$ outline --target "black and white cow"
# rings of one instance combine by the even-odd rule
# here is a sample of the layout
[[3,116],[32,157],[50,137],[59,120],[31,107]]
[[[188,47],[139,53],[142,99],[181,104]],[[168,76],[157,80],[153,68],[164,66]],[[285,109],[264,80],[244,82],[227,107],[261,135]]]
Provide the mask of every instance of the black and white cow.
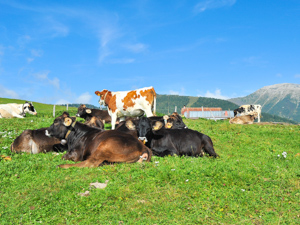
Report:
[[261,105],[256,105],[250,104],[252,105],[243,105],[238,108],[234,110],[234,115],[235,117],[239,115],[241,116],[244,115],[254,115],[256,116],[255,119],[257,118],[258,120],[258,122],[260,122],[261,114],[261,109],[262,109]]
[[33,114],[31,115],[36,115],[37,113],[32,103],[25,102],[24,104],[9,103],[7,104],[0,104],[0,118],[11,118],[15,117],[20,118],[24,118],[26,115],[26,113]]

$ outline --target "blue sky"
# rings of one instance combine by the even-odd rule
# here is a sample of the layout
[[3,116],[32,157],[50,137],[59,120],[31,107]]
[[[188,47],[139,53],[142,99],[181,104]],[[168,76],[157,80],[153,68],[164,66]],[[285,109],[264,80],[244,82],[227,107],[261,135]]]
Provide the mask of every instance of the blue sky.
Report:
[[251,0],[147,0],[135,1],[127,0],[63,1],[51,0],[4,1],[0,0],[0,97],[22,99],[52,104],[71,103],[87,103],[98,105],[98,97],[93,93],[97,90],[125,91],[144,87],[153,86],[158,94],[175,94],[189,96],[201,96],[225,99],[246,96],[265,86],[281,83],[300,83],[300,0],[275,0],[271,1]]

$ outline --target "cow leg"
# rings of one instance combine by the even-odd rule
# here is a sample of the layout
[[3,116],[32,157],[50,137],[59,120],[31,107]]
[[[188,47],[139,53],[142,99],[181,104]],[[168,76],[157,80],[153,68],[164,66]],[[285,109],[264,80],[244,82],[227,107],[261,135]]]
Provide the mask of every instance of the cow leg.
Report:
[[24,117],[18,114],[13,112],[13,114],[12,112],[13,117],[20,118],[24,118]]
[[218,157],[218,156],[213,147],[213,144],[209,136],[204,136],[203,139],[204,137],[203,142],[203,148],[205,152],[209,154],[209,155],[214,157]]
[[73,164],[64,164],[57,166],[61,168],[80,167],[97,167],[105,161],[105,160],[101,158],[97,158],[97,159],[91,157],[91,158],[88,159],[79,163]]
[[117,113],[112,113],[111,116],[111,120],[112,130],[116,129],[115,128],[115,126],[117,118]]

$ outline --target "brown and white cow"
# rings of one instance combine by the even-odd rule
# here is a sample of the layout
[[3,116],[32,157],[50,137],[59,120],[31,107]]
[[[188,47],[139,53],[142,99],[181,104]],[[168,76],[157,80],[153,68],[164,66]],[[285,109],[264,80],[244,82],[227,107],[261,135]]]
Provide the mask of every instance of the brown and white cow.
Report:
[[229,121],[230,124],[253,124],[255,119],[256,119],[257,115],[256,111],[255,113],[254,113],[250,115],[237,116],[233,118],[232,117]]
[[120,121],[124,121],[126,117],[139,117],[145,114],[148,117],[155,115],[156,107],[156,93],[153,87],[146,87],[148,88],[143,88],[130,91],[126,91],[112,92],[105,89],[101,91],[96,91],[95,94],[100,97],[99,104],[101,105],[105,105],[108,107],[108,111],[110,115],[112,120],[111,125],[112,123],[112,129],[115,129],[115,126],[117,118],[120,118]]
[[33,154],[50,152],[52,151],[59,152],[63,151],[67,149],[67,146],[65,146],[61,145],[61,141],[58,139],[54,137],[49,138],[45,135],[45,131],[49,128],[39,128],[41,129],[31,130],[29,129],[22,132],[14,141],[11,145],[10,150],[11,148],[11,151],[16,153],[25,152]]

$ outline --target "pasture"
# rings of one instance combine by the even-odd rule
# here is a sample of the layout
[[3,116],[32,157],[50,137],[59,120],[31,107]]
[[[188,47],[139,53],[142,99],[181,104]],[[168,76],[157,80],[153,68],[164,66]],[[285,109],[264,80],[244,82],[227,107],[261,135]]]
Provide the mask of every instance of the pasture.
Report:
[[[60,169],[57,165],[67,163],[61,159],[63,153],[31,154],[15,154],[10,152],[9,146],[17,136],[26,129],[35,129],[49,126],[53,121],[51,107],[41,110],[38,105],[33,103],[39,115],[35,116],[28,115],[25,119],[0,119],[0,224],[161,224],[300,224],[300,126],[294,125],[273,125],[267,124],[237,125],[229,124],[228,120],[224,121],[211,121],[203,119],[195,120],[184,120],[188,127],[199,131],[211,137],[214,143],[215,151],[221,156],[217,159],[206,157],[201,158],[181,157],[152,157],[151,163],[117,164],[104,166],[96,168],[80,168]],[[108,180],[106,189],[96,189],[89,184],[99,182],[103,183]],[[68,111],[74,116],[77,109],[72,108]],[[78,195],[89,190],[89,195],[85,196]]]

